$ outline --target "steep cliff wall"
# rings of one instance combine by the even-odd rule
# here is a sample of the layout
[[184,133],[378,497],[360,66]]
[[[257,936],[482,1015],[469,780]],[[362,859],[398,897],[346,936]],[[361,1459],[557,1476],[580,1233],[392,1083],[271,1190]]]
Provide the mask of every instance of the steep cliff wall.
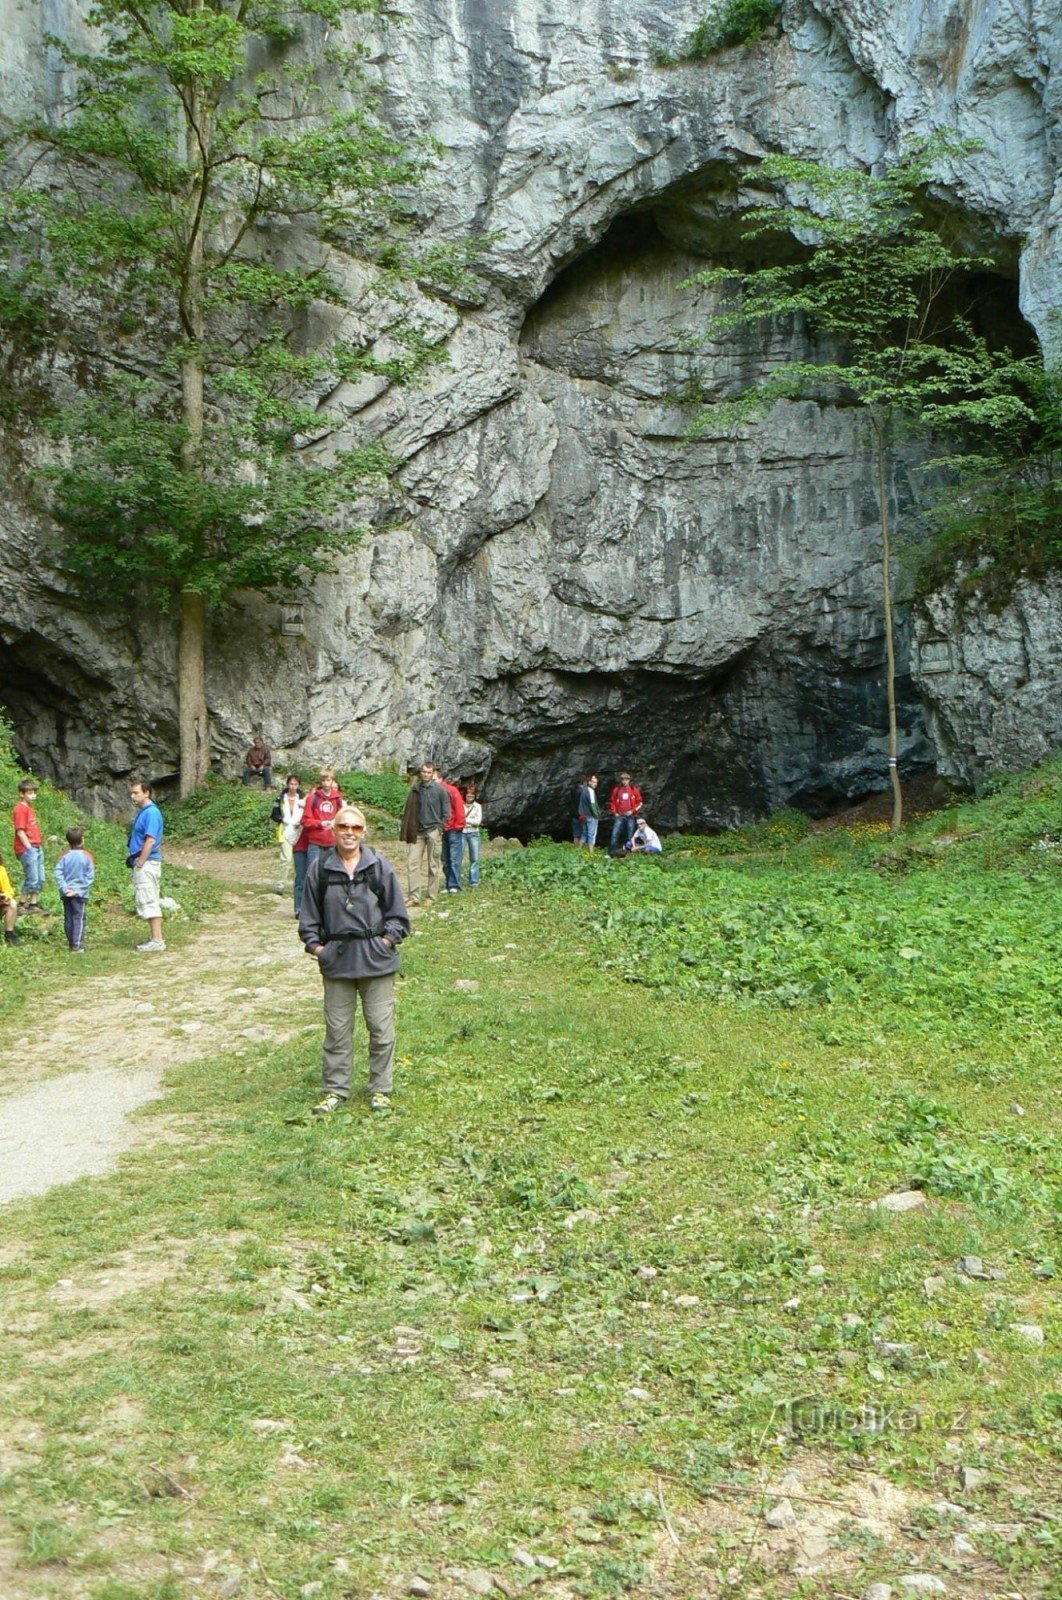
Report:
[[[219,756],[232,761],[259,725],[277,750],[353,763],[437,756],[453,770],[487,773],[493,814],[523,828],[556,823],[566,778],[583,765],[637,769],[664,824],[727,822],[787,801],[826,808],[885,782],[882,644],[874,505],[858,418],[836,407],[784,406],[748,437],[680,444],[684,418],[670,397],[692,375],[711,389],[783,358],[795,335],[781,328],[759,342],[737,335],[692,358],[680,340],[705,308],[679,282],[704,262],[733,258],[755,159],[773,149],[838,161],[875,161],[901,136],[952,124],[983,141],[940,194],[999,263],[992,304],[1057,341],[1062,258],[1058,147],[1062,18],[1051,0],[787,0],[781,34],[706,62],[659,69],[652,50],[675,47],[700,13],[685,0],[409,0],[403,22],[376,41],[376,58],[393,124],[439,137],[448,154],[422,200],[426,233],[456,239],[474,226],[489,232],[486,303],[473,310],[437,309],[451,360],[416,391],[346,386],[321,400],[321,420],[336,443],[382,434],[405,463],[379,531],[314,587],[303,638],[282,639],[277,609],[254,601],[215,621],[209,687]],[[14,511],[0,514],[0,681],[27,756],[103,803],[133,766],[164,775],[174,767],[173,650],[165,618],[100,619],[48,559],[48,532]],[[1041,736],[1035,706],[983,679],[977,696],[922,673],[944,768],[974,778],[993,764],[993,742],[1034,754]],[[81,13],[69,0],[49,0],[49,17],[1,0],[0,82],[11,105],[60,92],[39,28],[76,31]],[[901,682],[906,770],[935,760],[914,681]],[[1038,608],[1037,639],[1062,630],[1057,588],[1016,601]],[[917,503],[920,481],[912,459],[898,463],[890,491],[899,510]],[[941,611],[920,624],[926,638],[951,625]],[[976,762],[954,754],[977,741]]]

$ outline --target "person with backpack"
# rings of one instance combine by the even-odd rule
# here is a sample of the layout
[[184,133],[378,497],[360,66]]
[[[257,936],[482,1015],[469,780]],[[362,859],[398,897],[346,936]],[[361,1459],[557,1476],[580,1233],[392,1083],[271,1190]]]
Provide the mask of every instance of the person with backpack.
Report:
[[307,868],[299,916],[299,930],[306,952],[317,960],[322,975],[325,1028],[322,1070],[324,1092],[312,1113],[325,1116],[341,1108],[349,1098],[353,1068],[353,1029],[359,999],[369,1036],[369,1091],[373,1111],[389,1110],[395,1050],[394,977],[399,965],[398,946],[410,931],[410,920],[396,872],[390,862],[365,844],[366,821],[359,809],[345,803],[332,819],[336,845],[314,857]]

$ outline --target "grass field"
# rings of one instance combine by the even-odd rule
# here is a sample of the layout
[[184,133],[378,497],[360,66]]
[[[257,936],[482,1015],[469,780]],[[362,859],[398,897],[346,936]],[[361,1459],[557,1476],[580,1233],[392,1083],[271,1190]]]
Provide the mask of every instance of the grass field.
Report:
[[[400,990],[399,1092],[391,1115],[373,1120],[363,1102],[320,1125],[305,1114],[316,1086],[319,994],[308,978],[304,1035],[278,1047],[250,1045],[176,1069],[156,1116],[164,1139],[127,1157],[118,1173],[0,1211],[2,1594],[137,1600],[499,1594],[559,1597],[855,1596],[873,1582],[934,1575],[956,1597],[1060,1594],[1057,1236],[1062,770],[1058,764],[891,842],[879,832],[814,834],[793,817],[722,839],[673,842],[663,860],[612,864],[547,844],[490,863],[483,887],[417,923]],[[912,1188],[922,1203],[905,1215],[872,1204]]]

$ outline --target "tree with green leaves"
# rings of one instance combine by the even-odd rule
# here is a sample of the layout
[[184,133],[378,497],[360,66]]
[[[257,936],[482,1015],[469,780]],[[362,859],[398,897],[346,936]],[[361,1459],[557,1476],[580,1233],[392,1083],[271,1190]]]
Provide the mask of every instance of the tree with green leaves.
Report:
[[775,188],[775,199],[749,210],[742,229],[751,251],[767,259],[743,272],[722,266],[699,273],[690,282],[722,290],[722,302],[696,344],[724,330],[797,318],[828,344],[823,360],[787,361],[735,396],[699,406],[689,436],[754,421],[779,402],[806,399],[858,406],[865,417],[873,456],[880,532],[888,730],[888,763],[893,796],[892,829],[902,824],[902,791],[899,778],[892,568],[894,536],[889,494],[890,461],[900,437],[912,428],[962,437],[972,430],[989,436],[1033,421],[1019,359],[977,338],[959,312],[964,277],[991,264],[942,232],[928,216],[924,198],[940,158],[970,151],[941,139],[909,151],[878,174],[781,156],[767,158],[757,168],[757,180]]
[[[181,793],[203,781],[210,755],[204,662],[207,607],[245,589],[279,597],[352,534],[347,513],[390,463],[378,444],[340,452],[314,451],[324,429],[314,400],[342,380],[375,371],[399,380],[431,356],[430,342],[401,309],[402,287],[418,269],[402,240],[409,193],[426,153],[399,141],[380,122],[358,47],[342,40],[384,13],[386,0],[95,0],[87,15],[95,47],[81,51],[52,38],[73,90],[54,114],[24,123],[6,135],[0,237],[4,268],[0,310],[11,371],[34,372],[49,355],[67,381],[65,402],[50,408],[59,459],[47,476],[50,510],[68,534],[67,563],[98,592],[177,611]],[[304,329],[320,302],[344,307],[344,335],[317,349]],[[350,256],[372,264],[355,309],[332,268]],[[385,357],[372,351],[381,316],[391,325]]]

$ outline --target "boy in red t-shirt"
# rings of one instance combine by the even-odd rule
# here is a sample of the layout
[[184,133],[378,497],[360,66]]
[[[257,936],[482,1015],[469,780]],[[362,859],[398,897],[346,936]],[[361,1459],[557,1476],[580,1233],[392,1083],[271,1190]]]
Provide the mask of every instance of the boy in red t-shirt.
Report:
[[14,851],[22,870],[26,909],[30,912],[43,912],[38,901],[44,885],[44,861],[41,830],[33,808],[38,786],[33,779],[23,779],[19,785],[19,799],[13,809]]

